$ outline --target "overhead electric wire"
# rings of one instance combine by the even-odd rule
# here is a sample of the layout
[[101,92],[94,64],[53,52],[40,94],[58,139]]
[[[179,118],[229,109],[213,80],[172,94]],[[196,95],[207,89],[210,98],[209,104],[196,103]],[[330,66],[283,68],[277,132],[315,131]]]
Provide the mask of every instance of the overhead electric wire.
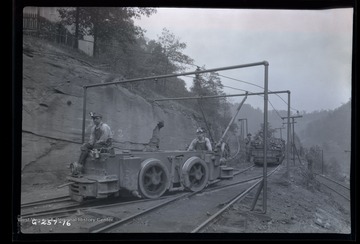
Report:
[[[252,92],[250,92],[247,90],[242,89],[229,86],[223,85],[221,86],[229,88],[231,89],[243,91],[251,93]],[[277,110],[270,101],[268,98],[268,101],[273,109],[274,109],[276,113],[279,117],[279,118],[283,118],[282,117]],[[262,97],[264,96],[262,95],[257,95]],[[190,77],[189,75],[188,77]]]
[[282,117],[277,110],[276,108],[275,110],[275,108],[272,103],[271,103],[269,99],[268,100],[268,101],[271,106],[275,111],[277,115],[278,115],[281,120],[282,118]]
[[[248,82],[241,80],[229,77],[222,75],[218,75],[221,76],[225,78],[231,79],[232,80],[237,81],[248,84],[264,89],[264,87],[254,84],[250,82]],[[277,96],[287,105],[289,104],[278,94],[274,94]],[[291,109],[295,111],[298,111],[298,109],[296,109],[290,106]],[[267,91],[271,92],[273,91],[269,90]]]
[[[264,89],[264,87],[254,84],[254,83],[241,80],[230,77],[223,75],[218,74],[218,76],[226,78],[232,80],[244,83],[246,84],[255,86],[259,88]],[[242,89],[229,86],[228,86],[221,84],[222,87],[230,88],[231,89],[243,91],[248,92],[247,90]],[[269,105],[270,104],[275,111],[277,115],[281,118],[282,118],[278,111],[277,110],[270,101],[268,98]],[[287,106],[288,104],[280,95],[275,93],[275,95],[279,97]],[[296,109],[290,106],[290,110],[291,109],[295,111],[298,111],[298,109]],[[201,69],[200,66],[191,64],[192,65],[197,67]],[[195,77],[189,76],[187,76],[193,78]],[[268,91],[272,92],[271,90]],[[263,95],[258,95],[261,96]]]

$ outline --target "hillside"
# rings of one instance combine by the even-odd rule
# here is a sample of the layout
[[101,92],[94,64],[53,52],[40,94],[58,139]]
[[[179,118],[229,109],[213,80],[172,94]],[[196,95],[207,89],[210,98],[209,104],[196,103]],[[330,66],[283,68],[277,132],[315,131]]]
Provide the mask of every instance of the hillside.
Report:
[[[121,75],[102,70],[100,66],[91,60],[87,60],[86,56],[76,52],[70,48],[57,46],[28,36],[24,36],[23,49],[23,85],[22,138],[22,182],[24,186],[34,184],[61,183],[68,172],[68,165],[78,159],[82,136],[82,126],[84,85],[103,83],[121,79]],[[125,86],[118,85],[109,86],[87,89],[87,99],[85,133],[85,141],[89,136],[89,130],[92,125],[92,120],[87,114],[91,111],[101,113],[105,123],[109,124],[114,134],[114,141],[116,148],[142,150],[151,137],[154,128],[160,119],[165,121],[165,126],[161,131],[160,146],[161,150],[176,149],[185,149],[194,136],[194,132],[199,123],[199,115],[177,103],[169,102],[155,103],[148,99],[134,93]]]

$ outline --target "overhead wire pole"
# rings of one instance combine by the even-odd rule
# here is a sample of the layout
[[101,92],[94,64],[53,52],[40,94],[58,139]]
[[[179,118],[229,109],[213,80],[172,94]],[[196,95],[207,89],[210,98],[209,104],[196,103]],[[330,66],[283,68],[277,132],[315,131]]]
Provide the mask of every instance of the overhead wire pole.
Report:
[[176,74],[171,74],[155,76],[145,77],[141,78],[137,78],[113,82],[101,83],[92,84],[83,86],[84,92],[83,117],[82,136],[82,141],[84,144],[85,130],[85,124],[86,106],[86,102],[87,88],[89,88],[107,86],[126,83],[139,81],[148,80],[160,79],[174,77],[190,75],[204,73],[227,70],[251,67],[264,65],[269,63],[266,61],[261,61],[263,62],[259,62],[246,64],[231,66],[217,68],[205,70],[201,70],[197,69],[196,71],[191,72],[187,72]]
[[265,78],[264,79],[264,126],[263,140],[264,142],[264,156],[263,177],[263,184],[260,186],[263,186],[263,212],[265,215],[267,208],[267,138],[268,130],[267,132],[268,124],[268,68],[269,64],[268,61],[265,65],[265,69],[264,74]]
[[286,176],[289,183],[290,160],[289,161],[290,145],[290,90],[288,93],[288,106],[287,123],[287,151],[286,155],[287,165]]
[[292,143],[293,149],[293,160],[295,164],[295,152],[296,148],[295,143],[295,125],[296,121],[295,123],[295,118],[301,118],[304,116],[300,115],[296,115],[298,116],[292,116],[291,119],[292,117],[293,131],[293,145]]
[[295,124],[294,117],[290,118],[292,119],[292,157],[293,163],[295,166]]
[[[241,118],[237,120],[240,122],[241,130],[242,134],[241,132],[241,139],[244,140],[244,139],[248,133],[248,125],[247,118]],[[245,121],[245,131],[244,129],[244,125],[243,121]]]
[[[208,96],[204,96],[200,98],[228,97],[232,96],[236,96],[264,95],[264,126],[263,141],[266,142],[265,138],[267,138],[268,118],[268,94],[288,93],[288,97],[289,101],[288,106],[288,121],[290,114],[290,91],[283,91],[273,92],[275,91],[268,92],[268,65],[267,61],[264,65],[265,66],[264,91],[263,93],[254,93],[240,94],[230,95]],[[254,206],[262,189],[263,191],[263,213],[266,213],[267,203],[267,147],[267,143],[264,143],[264,160],[263,175],[263,179],[258,189],[257,197],[254,200],[253,204]],[[176,98],[172,98],[154,99],[154,101],[180,100],[189,99],[197,99],[200,97],[180,97]]]
[[245,121],[245,135],[249,134],[248,133],[248,119],[246,118],[242,119]]
[[285,129],[282,127],[278,127],[280,128],[273,128],[280,131],[280,137],[282,140],[282,129]]
[[[269,63],[266,61],[259,62],[239,65],[217,68],[205,70],[199,70],[192,72],[186,72],[177,74],[173,74],[154,76],[124,80],[120,81],[94,84],[88,85],[83,86],[84,90],[83,118],[84,119],[83,123],[82,134],[83,142],[84,140],[85,130],[85,126],[86,104],[86,94],[88,88],[106,86],[138,81],[160,79],[182,76],[204,73],[242,68],[258,66],[264,65],[265,68],[264,73],[264,93],[250,93],[242,94],[242,96],[253,95],[260,95],[264,94],[264,128],[266,128],[264,131],[264,139],[267,138],[267,134],[268,106],[268,94],[274,94],[277,92],[269,92],[268,87],[268,69]],[[263,188],[265,189],[263,192],[263,213],[266,213],[266,200],[267,195],[266,191],[267,187],[267,173],[266,175],[267,167],[267,146],[264,142],[264,159],[263,182]],[[206,96],[194,98],[196,99],[203,98],[226,97],[230,97],[235,95],[225,95],[221,96]],[[157,101],[163,101],[166,99],[157,99]],[[179,99],[167,99],[170,100],[181,100]],[[282,91],[288,93],[289,95],[289,91]],[[186,98],[189,99],[195,99],[193,98]],[[276,93],[281,93],[280,91]]]
[[[295,118],[299,118],[303,117],[302,115],[298,115],[290,116],[290,110],[288,110],[288,116],[286,117],[282,117],[282,119],[288,118],[287,119],[287,124],[288,128],[287,137],[287,144],[288,142],[287,151],[287,176],[289,179],[289,167],[290,161],[289,163],[290,146],[292,150],[295,146],[294,136],[295,132],[294,131],[294,126],[295,122],[294,120]],[[291,143],[290,142],[290,133],[291,127],[290,129],[290,124],[293,124],[293,136],[292,134],[293,139]],[[288,105],[290,108],[290,97],[289,99]],[[293,159],[295,162],[295,159],[293,155]],[[292,119],[292,122],[290,122],[290,119]]]

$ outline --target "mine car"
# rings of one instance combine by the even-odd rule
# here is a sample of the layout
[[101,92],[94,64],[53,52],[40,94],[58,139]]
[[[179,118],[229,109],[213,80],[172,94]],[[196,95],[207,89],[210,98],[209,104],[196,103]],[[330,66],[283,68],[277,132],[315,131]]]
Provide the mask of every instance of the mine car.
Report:
[[[210,184],[214,183],[223,179],[228,179],[233,177],[233,168],[227,166],[227,161],[226,144],[224,141],[224,137],[229,130],[247,97],[246,93],[235,114],[230,121],[222,136],[215,145],[214,151],[202,151],[204,150],[192,151],[176,150],[166,151],[158,150],[154,151],[114,150],[114,148],[106,149],[95,149],[90,152],[83,165],[79,165],[75,162],[70,164],[72,174],[67,177],[69,188],[69,194],[72,199],[80,202],[88,198],[105,198],[119,195],[121,191],[126,191],[137,197],[154,199],[160,197],[167,191],[184,190],[195,191],[200,191]],[[84,100],[83,114],[85,115],[85,102]],[[83,126],[85,117],[83,115]],[[74,172],[80,172],[75,175]]]
[[110,152],[90,153],[86,160],[81,174],[74,176],[68,176],[68,180],[72,183],[69,186],[70,197],[77,201],[82,201],[87,198],[104,198],[118,194],[120,190],[126,190],[135,196],[146,198],[158,198],[168,191],[182,190],[199,191],[206,187],[209,184],[222,179],[233,178],[233,168],[226,166],[221,158],[221,153],[205,151],[171,151],[141,152],[121,151],[119,152]]
[[[285,142],[283,139],[277,138],[273,138],[273,137],[268,139],[267,156],[267,164],[270,165],[277,165],[281,164],[285,157]],[[251,144],[251,156],[255,165],[262,166],[264,163],[264,144],[261,142],[257,141],[253,141]]]

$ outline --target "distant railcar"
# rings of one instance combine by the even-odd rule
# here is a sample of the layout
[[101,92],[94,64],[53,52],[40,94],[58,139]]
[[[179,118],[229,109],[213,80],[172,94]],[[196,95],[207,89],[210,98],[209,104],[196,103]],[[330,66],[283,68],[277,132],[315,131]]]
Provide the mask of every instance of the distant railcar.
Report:
[[[275,138],[270,138],[268,143],[267,152],[267,164],[270,165],[278,165],[282,163],[285,157],[285,142],[283,139]],[[253,159],[254,164],[260,166],[264,165],[264,145],[262,142],[258,142],[254,141],[251,145],[251,155]]]

